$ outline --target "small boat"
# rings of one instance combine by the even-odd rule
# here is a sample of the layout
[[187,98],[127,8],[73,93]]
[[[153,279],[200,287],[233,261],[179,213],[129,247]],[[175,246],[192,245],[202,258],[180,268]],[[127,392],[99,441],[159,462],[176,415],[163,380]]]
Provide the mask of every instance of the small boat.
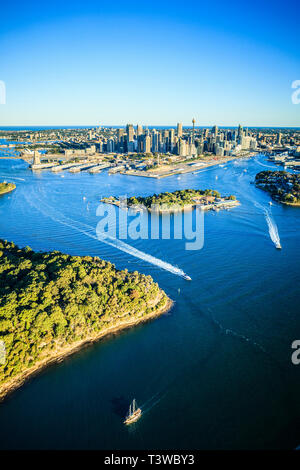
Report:
[[186,275],[183,276],[185,280],[191,281],[192,280],[190,276]]
[[269,201],[269,205],[272,205],[272,201]]
[[281,251],[282,247],[280,243],[279,243],[276,244],[276,249],[280,249]]
[[141,408],[138,408],[135,399],[133,399],[133,401],[130,405],[128,414],[125,420],[124,419],[124,424],[129,425],[135,422],[140,418],[142,413]]

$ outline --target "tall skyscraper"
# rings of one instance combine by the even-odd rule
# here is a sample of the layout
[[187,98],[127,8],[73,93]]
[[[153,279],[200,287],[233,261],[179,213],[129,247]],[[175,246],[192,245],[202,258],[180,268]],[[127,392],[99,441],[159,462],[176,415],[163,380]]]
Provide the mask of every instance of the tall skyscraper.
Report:
[[241,139],[243,135],[243,129],[241,125],[239,125],[238,128],[238,139]]
[[158,152],[159,150],[159,133],[154,129],[153,129],[152,146],[152,151],[154,152]]
[[130,142],[134,140],[134,128],[132,124],[127,124],[126,129],[127,134],[127,138],[128,142]]
[[216,138],[218,134],[218,128],[216,125],[212,127],[212,132]]
[[120,142],[121,139],[124,134],[124,130],[123,128],[119,128],[117,132],[118,141]]
[[177,126],[177,135],[179,139],[182,135],[182,123],[178,123]]
[[137,125],[137,136],[139,136],[143,134],[143,129],[142,125]]
[[151,151],[151,140],[150,135],[145,135],[144,142],[144,152],[146,153],[150,153]]
[[174,129],[170,129],[169,132],[169,141],[171,146],[175,145],[174,144],[174,141],[175,133]]

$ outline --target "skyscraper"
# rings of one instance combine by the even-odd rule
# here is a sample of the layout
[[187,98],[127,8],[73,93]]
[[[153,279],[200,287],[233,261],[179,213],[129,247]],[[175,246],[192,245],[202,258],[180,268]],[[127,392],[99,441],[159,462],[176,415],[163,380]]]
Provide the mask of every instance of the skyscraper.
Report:
[[239,125],[238,128],[238,139],[241,139],[243,135],[243,129],[241,125]]
[[143,129],[142,125],[137,125],[137,136],[139,136],[143,134]]
[[169,150],[172,151],[174,146],[174,141],[175,133],[174,129],[170,129],[169,132]]
[[152,146],[152,151],[154,152],[158,152],[159,148],[159,133],[154,129],[153,129]]
[[182,135],[182,123],[178,123],[177,126],[177,135],[179,139]]
[[127,138],[128,142],[130,142],[134,140],[134,128],[132,124],[127,124],[126,129],[127,134]]
[[216,138],[218,134],[218,128],[216,125],[212,127],[212,132]]
[[146,153],[150,153],[151,149],[151,142],[150,135],[145,135],[144,142],[144,152]]

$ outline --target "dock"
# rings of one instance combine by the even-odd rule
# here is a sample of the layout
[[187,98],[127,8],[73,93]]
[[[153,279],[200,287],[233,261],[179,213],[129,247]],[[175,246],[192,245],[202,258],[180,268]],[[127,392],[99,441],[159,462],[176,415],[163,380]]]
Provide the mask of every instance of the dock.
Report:
[[103,164],[98,164],[94,166],[89,169],[89,173],[94,174],[99,173],[103,170],[109,167],[111,167],[111,164],[107,163],[101,163]]

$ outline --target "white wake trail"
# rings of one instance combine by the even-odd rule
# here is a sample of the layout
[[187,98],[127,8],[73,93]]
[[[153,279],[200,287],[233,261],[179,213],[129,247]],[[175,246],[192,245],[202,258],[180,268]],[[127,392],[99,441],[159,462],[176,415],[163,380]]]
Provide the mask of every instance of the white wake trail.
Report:
[[265,215],[267,222],[269,230],[270,237],[276,247],[280,247],[280,239],[277,226],[270,212],[271,211],[269,211],[265,209]]
[[281,248],[280,237],[278,232],[278,228],[276,223],[272,216],[271,211],[260,204],[256,202],[255,201],[255,206],[262,210],[265,216],[266,221],[267,221],[269,232],[270,237],[276,248]]
[[[54,211],[50,206],[39,199],[37,203],[32,201],[37,201],[36,195],[32,198],[30,200],[26,192],[25,197],[29,204],[31,205],[41,212],[46,216],[59,223],[69,227],[95,240],[100,241],[117,249],[156,266],[180,277],[185,277],[186,275],[184,271],[168,263],[133,247],[122,241],[113,238],[104,233],[95,235],[91,232],[95,231],[92,226],[76,221],[65,216],[57,210]],[[42,206],[42,205],[44,205],[44,210]]]
[[256,159],[254,161],[261,166],[268,168],[270,168],[274,170],[274,166],[268,165],[262,163]]

